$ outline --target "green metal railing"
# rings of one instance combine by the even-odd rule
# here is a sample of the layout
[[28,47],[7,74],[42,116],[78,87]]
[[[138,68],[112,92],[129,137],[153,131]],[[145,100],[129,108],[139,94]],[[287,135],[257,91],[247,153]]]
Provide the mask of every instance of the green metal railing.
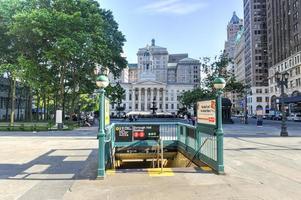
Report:
[[[216,171],[218,173],[223,173],[223,166],[222,169],[219,165],[218,156],[218,152],[223,154],[223,148],[218,146],[218,139],[215,133],[215,129],[209,126],[198,126],[198,128],[194,126],[187,124],[175,122],[174,123],[160,122],[150,122],[146,125],[158,125],[160,126],[160,139],[164,141],[164,146],[176,145],[178,149],[180,149],[189,155],[192,159],[197,159],[206,164]],[[138,146],[143,146],[147,145],[149,146],[156,145],[158,142],[149,140],[147,141],[143,141],[121,142],[115,141],[115,127],[122,125],[129,125],[133,126],[138,125],[144,125],[147,123],[139,122],[133,122],[131,123],[120,123],[112,124],[106,128],[106,160],[107,166],[110,166],[111,162],[113,162],[112,158],[114,154],[115,147]]]

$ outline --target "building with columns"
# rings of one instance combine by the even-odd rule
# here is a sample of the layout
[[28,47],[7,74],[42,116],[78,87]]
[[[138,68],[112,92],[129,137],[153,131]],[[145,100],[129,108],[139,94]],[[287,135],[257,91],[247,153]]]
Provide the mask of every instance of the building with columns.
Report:
[[[137,55],[137,64],[129,64],[127,68],[122,73],[121,77],[117,80],[126,92],[126,96],[122,106],[125,108],[124,113],[143,114],[151,113],[153,105],[157,108],[157,113],[172,114],[176,114],[178,110],[182,106],[179,102],[179,97],[183,92],[191,90],[199,86],[201,78],[200,68],[200,64],[199,60],[193,59],[188,57],[188,54],[169,54],[166,48],[155,45],[155,40],[153,39],[150,45],[139,49]],[[115,115],[117,112],[113,104],[111,110]]]

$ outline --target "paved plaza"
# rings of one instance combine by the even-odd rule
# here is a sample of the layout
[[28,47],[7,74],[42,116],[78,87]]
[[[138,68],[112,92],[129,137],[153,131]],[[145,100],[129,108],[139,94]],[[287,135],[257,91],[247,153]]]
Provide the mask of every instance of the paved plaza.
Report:
[[264,127],[258,129],[252,119],[248,125],[237,124],[224,126],[225,134],[225,175],[217,175],[209,171],[203,171],[191,168],[182,168],[172,169],[167,176],[153,176],[146,170],[135,170],[109,171],[105,180],[96,180],[97,160],[97,152],[96,127],[84,128],[70,132],[22,133],[0,133],[0,200],[19,199],[23,200],[60,199],[94,199],[127,200],[157,199],[161,200],[168,199],[179,199],[250,200],[256,199],[283,200],[299,200],[301,196],[301,128],[300,123],[290,122],[289,131],[294,136],[285,138],[278,137],[280,129],[280,122],[266,121]]

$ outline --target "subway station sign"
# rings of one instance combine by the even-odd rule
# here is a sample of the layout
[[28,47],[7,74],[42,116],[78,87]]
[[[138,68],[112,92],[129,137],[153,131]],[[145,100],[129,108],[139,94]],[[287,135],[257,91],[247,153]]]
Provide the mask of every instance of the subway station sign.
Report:
[[202,124],[215,125],[216,125],[216,101],[214,100],[210,100],[208,101],[201,101],[197,103],[197,122]]
[[158,140],[160,136],[159,129],[159,125],[117,125],[115,128],[115,134],[116,142],[131,142],[135,140]]

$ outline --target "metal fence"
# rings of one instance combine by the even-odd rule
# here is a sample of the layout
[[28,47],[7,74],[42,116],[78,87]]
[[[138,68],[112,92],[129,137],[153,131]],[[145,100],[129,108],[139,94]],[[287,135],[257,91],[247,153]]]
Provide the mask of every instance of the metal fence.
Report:
[[[159,125],[160,139],[167,142],[175,142],[179,148],[185,151],[192,157],[201,161],[205,163],[211,167],[218,172],[223,172],[223,167],[219,168],[218,153],[223,153],[223,147],[218,145],[218,139],[215,133],[209,134],[205,133],[204,129],[182,123],[153,122],[151,123],[135,122],[133,123],[124,123],[112,124],[107,127],[107,135],[110,136],[110,140],[107,141],[111,145],[107,145],[106,151],[111,152],[105,157],[112,160],[112,156],[109,156],[110,153],[113,154],[115,143],[115,132],[114,130],[117,125],[126,125],[130,126],[141,125]],[[129,142],[125,143],[118,142],[118,146],[123,145],[125,146],[130,144]],[[137,143],[137,141],[134,142]],[[219,138],[220,139],[224,138]]]

